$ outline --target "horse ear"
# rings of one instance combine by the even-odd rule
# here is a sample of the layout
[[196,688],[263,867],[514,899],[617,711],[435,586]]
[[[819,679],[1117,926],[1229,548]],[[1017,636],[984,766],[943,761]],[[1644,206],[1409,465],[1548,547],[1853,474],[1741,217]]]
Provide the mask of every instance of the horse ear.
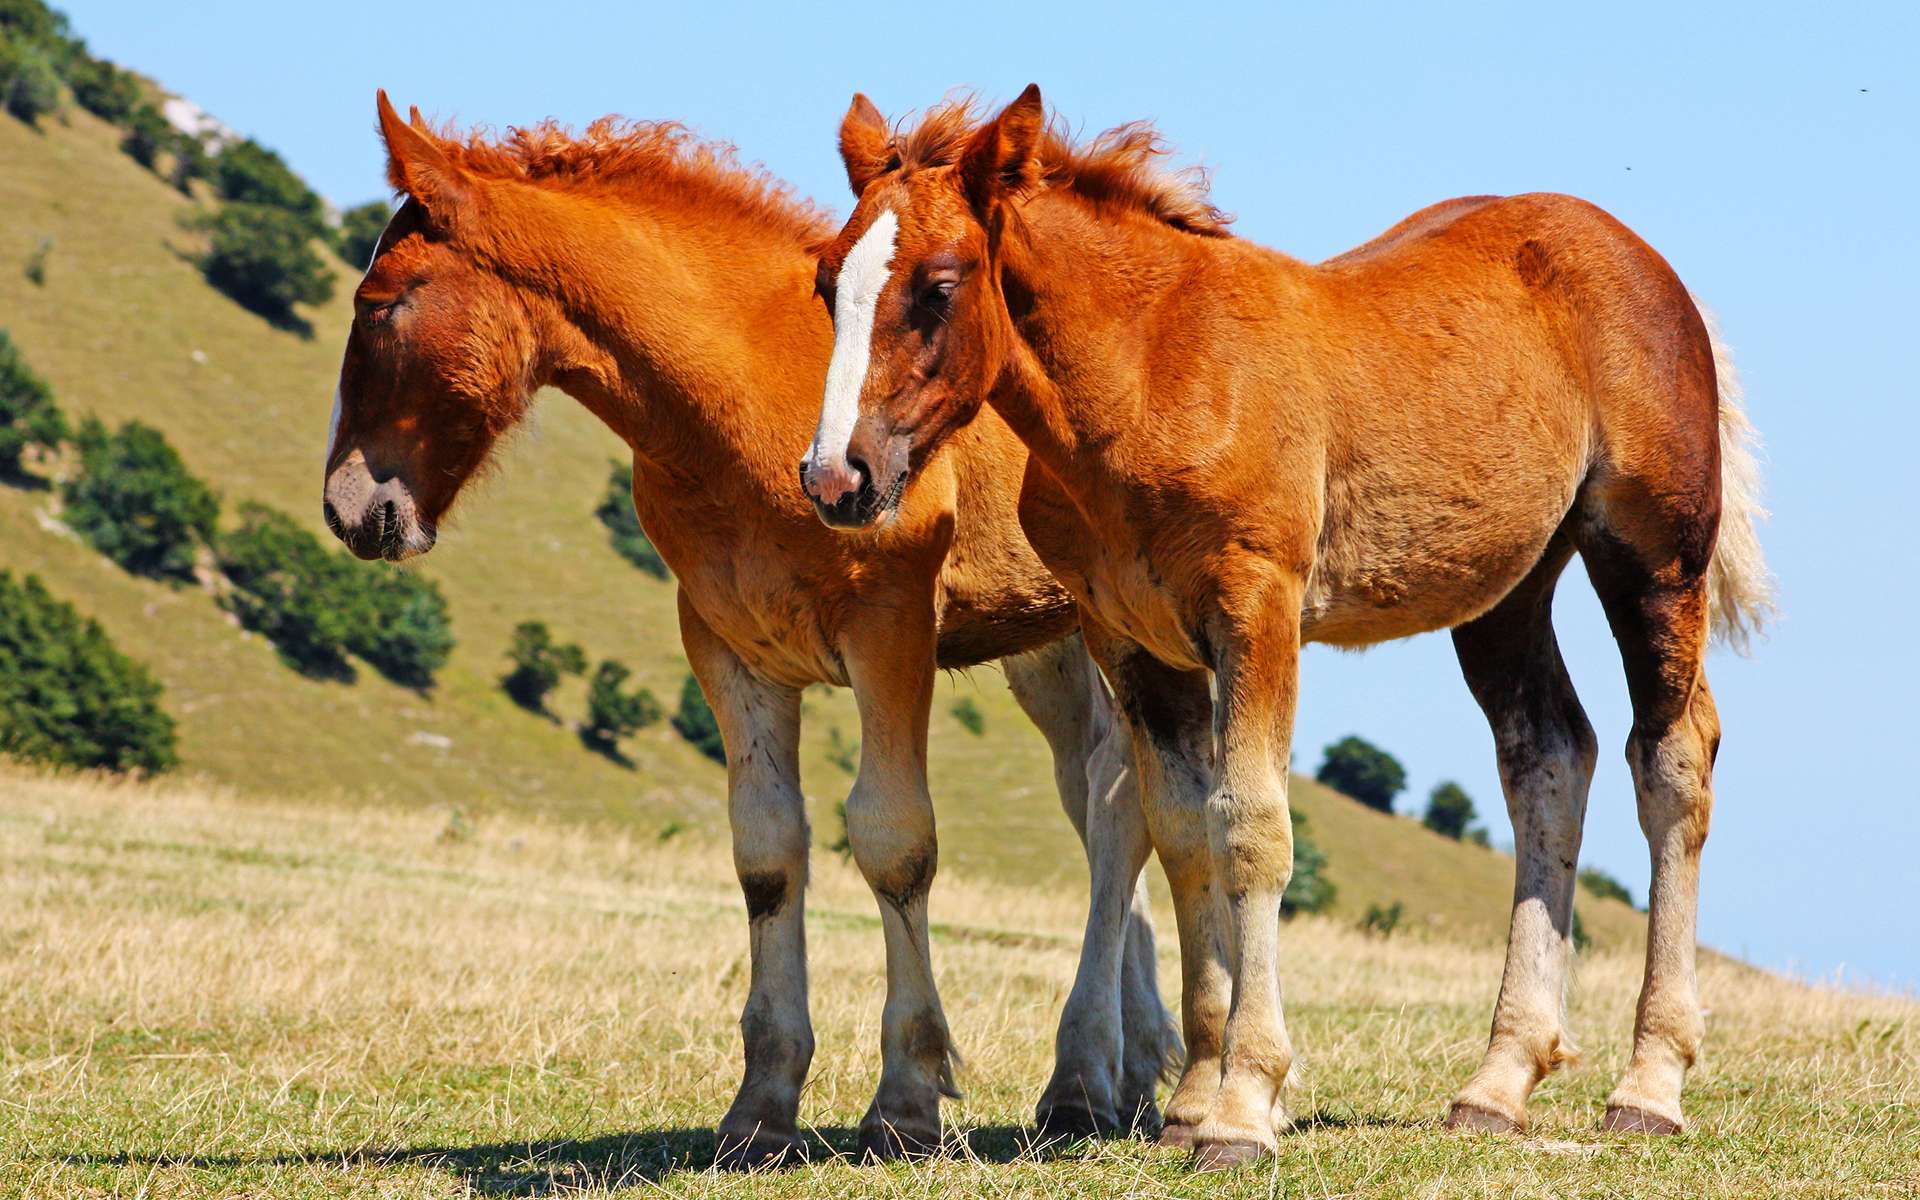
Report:
[[444,211],[460,202],[471,189],[463,171],[451,158],[436,138],[430,135],[413,109],[414,123],[403,121],[381,89],[376,99],[381,132],[389,153],[387,173],[389,182],[395,190],[406,193],[425,206],[430,214]]
[[844,118],[839,132],[839,147],[853,193],[858,198],[869,183],[890,168],[894,160],[891,138],[885,119],[871,101],[862,93],[856,93]]
[[1045,124],[1044,108],[1038,84],[1031,84],[990,123],[975,131],[962,153],[958,170],[969,200],[982,217],[1000,197],[1017,194],[1038,179],[1037,153]]

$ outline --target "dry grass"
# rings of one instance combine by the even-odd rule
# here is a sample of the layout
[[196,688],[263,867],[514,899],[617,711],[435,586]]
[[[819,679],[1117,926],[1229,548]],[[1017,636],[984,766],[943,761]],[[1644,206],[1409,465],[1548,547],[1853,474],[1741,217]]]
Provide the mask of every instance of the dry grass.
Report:
[[[937,968],[969,1069],[950,1120],[967,1138],[948,1159],[922,1166],[858,1167],[842,1159],[753,1179],[709,1173],[710,1129],[738,1077],[735,1015],[744,995],[745,930],[724,847],[688,834],[663,844],[593,827],[494,815],[465,831],[440,812],[265,805],[204,788],[46,778],[0,768],[0,978],[0,1195],[428,1196],[569,1194],[982,1195],[1903,1194],[1920,1188],[1920,1042],[1910,1001],[1801,986],[1720,961],[1704,967],[1711,1053],[1688,1093],[1696,1131],[1665,1143],[1601,1136],[1598,1107],[1623,1058],[1639,964],[1629,952],[1592,955],[1580,967],[1573,1019],[1589,1060],[1544,1087],[1530,1139],[1455,1138],[1437,1127],[1448,1094],[1476,1060],[1499,971],[1498,953],[1428,940],[1369,941],[1334,921],[1298,921],[1286,931],[1291,1026],[1306,1059],[1300,1126],[1275,1166],[1202,1181],[1183,1172],[1180,1158],[1121,1141],[1045,1157],[1023,1150],[1017,1133],[1049,1063],[1052,1024],[1070,975],[1082,901],[1071,888],[1031,891],[944,874],[935,891]],[[821,855],[808,896],[819,1050],[802,1112],[831,1150],[845,1151],[877,1073],[880,945],[870,899],[852,871]]]

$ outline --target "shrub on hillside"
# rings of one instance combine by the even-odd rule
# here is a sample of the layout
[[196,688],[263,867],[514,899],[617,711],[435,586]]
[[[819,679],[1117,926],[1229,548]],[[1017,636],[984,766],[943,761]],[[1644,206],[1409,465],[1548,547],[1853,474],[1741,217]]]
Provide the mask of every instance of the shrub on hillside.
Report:
[[587,718],[581,729],[582,736],[598,746],[610,750],[617,740],[660,720],[663,714],[662,706],[648,688],[639,687],[630,692],[622,692],[622,684],[632,675],[628,667],[614,660],[605,660],[598,665],[590,682]]
[[1314,913],[1324,911],[1332,902],[1338,890],[1327,874],[1327,856],[1305,830],[1306,818],[1296,810],[1291,810],[1294,845],[1293,871],[1282,897],[1281,910],[1283,916],[1291,916],[1301,912]]
[[37,46],[0,36],[0,102],[11,115],[29,125],[36,125],[39,118],[57,112],[62,105],[63,95],[60,76],[51,57]]
[[690,672],[685,678],[677,710],[672,719],[672,727],[699,751],[714,761],[724,764],[726,760],[724,742],[715,717],[695,677]]
[[55,402],[51,387],[27,363],[5,330],[0,330],[0,477],[18,473],[22,454],[28,446],[52,448],[70,435],[67,422]]
[[92,545],[131,573],[157,577],[190,575],[199,545],[211,543],[220,505],[213,492],[190,472],[160,431],[139,421],[129,421],[112,433],[91,417],[82,424],[77,440],[80,451],[80,472],[64,485],[65,522]]
[[318,195],[273,151],[250,139],[227,143],[212,160],[210,177],[221,198],[232,203],[270,207],[287,213],[298,219],[311,237],[323,230],[323,205]]
[[1405,912],[1403,901],[1396,900],[1389,905],[1371,904],[1358,925],[1363,932],[1383,939],[1390,938],[1399,926]]
[[955,702],[951,708],[951,714],[963,727],[976,736],[982,736],[984,732],[984,715],[972,696],[963,696]]
[[161,772],[176,764],[174,724],[160,706],[161,687],[144,668],[118,652],[95,621],[81,618],[69,604],[55,600],[34,575],[17,582],[10,573],[0,570],[0,754],[63,766]]
[[354,616],[347,647],[390,680],[417,689],[430,688],[439,669],[446,664],[455,643],[447,602],[436,584],[421,574],[381,564],[365,564],[338,550],[348,575]]
[[209,247],[199,264],[207,280],[241,305],[279,324],[297,324],[295,304],[322,304],[332,296],[334,279],[312,247],[312,233],[306,222],[282,209],[256,204],[226,204],[215,213],[196,218],[190,223],[209,232]]
[[1427,828],[1446,837],[1456,840],[1462,839],[1478,813],[1469,795],[1456,782],[1444,781],[1434,787],[1430,793],[1423,821]]
[[607,529],[614,549],[643,572],[662,580],[670,578],[670,570],[643,530],[634,507],[632,496],[633,477],[631,465],[617,462],[612,467],[605,497],[595,513]]
[[546,698],[565,675],[581,675],[587,666],[584,651],[577,643],[555,643],[547,626],[543,622],[527,621],[516,626],[507,654],[514,668],[500,680],[502,687],[519,706],[534,712],[544,712]]
[[169,175],[169,182],[184,195],[192,195],[191,181],[195,179],[204,179],[208,175],[211,160],[204,140],[201,136],[184,132],[176,132],[169,144],[174,156],[174,162]]
[[1391,812],[1394,797],[1405,788],[1406,776],[1404,768],[1393,756],[1357,736],[1348,736],[1326,747],[1324,760],[1315,776],[1317,780],[1379,811]]
[[175,136],[174,130],[154,105],[142,103],[128,115],[124,124],[125,132],[120,144],[122,151],[149,170],[156,170],[160,154],[171,146]]
[[1577,876],[1578,883],[1590,893],[1598,897],[1615,899],[1633,908],[1634,902],[1630,889],[1615,877],[1598,867],[1588,866],[1580,869]]
[[350,678],[352,671],[345,655],[354,613],[339,601],[349,588],[345,563],[288,515],[261,504],[242,505],[240,527],[219,537],[219,561],[233,588],[227,602],[245,627],[269,638],[286,662],[305,675],[324,678]]
[[340,224],[335,236],[336,248],[343,260],[356,269],[364,270],[370,263],[379,240],[391,217],[393,210],[387,202],[375,199],[342,212]]
[[142,91],[138,77],[108,61],[82,54],[67,69],[66,77],[76,100],[82,107],[109,122],[119,124],[126,120],[142,102]]
[[263,505],[249,503],[241,508],[242,526],[219,537],[219,562],[234,590],[228,602],[244,625],[269,638],[291,666],[314,677],[343,679],[352,677],[347,655],[354,653],[389,679],[415,688],[428,688],[454,646],[446,601],[435,584],[417,574],[360,562],[342,550],[331,550],[287,515]]

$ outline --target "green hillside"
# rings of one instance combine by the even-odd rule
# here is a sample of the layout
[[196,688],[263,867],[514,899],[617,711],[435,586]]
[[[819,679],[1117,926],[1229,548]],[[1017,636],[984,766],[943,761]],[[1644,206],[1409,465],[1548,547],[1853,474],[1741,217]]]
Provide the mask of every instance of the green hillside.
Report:
[[[724,831],[723,774],[662,724],[629,741],[630,771],[583,749],[570,729],[521,712],[496,686],[511,628],[538,618],[594,657],[620,657],[669,705],[686,673],[673,620],[673,590],[620,560],[593,514],[620,443],[563,395],[542,395],[527,429],[499,456],[498,471],[467,498],[432,554],[411,567],[438,581],[449,600],[459,644],[433,695],[420,696],[364,670],[353,684],[306,680],[283,665],[265,640],[242,632],[205,592],[131,577],[61,530],[53,492],[0,486],[0,567],[36,572],[158,674],[181,729],[182,771],[234,784],[246,794],[413,807],[513,808],[656,829],[671,819],[715,835]],[[197,242],[178,222],[193,205],[117,150],[119,131],[74,107],[39,130],[0,117],[0,320],[70,413],[156,424],[231,508],[249,498],[286,509],[319,535],[320,456],[353,282],[345,267],[332,304],[308,314],[317,333],[310,340],[270,325],[207,286],[189,260]],[[1055,805],[1044,745],[1020,715],[993,669],[943,679],[934,714],[933,763],[944,861],[973,874],[1072,884],[1083,875],[1078,847]],[[1405,901],[1407,922],[1481,940],[1503,935],[1512,870],[1506,857],[1442,839],[1302,781],[1294,794],[1341,890],[1335,912],[1353,916],[1374,902]],[[805,779],[820,844],[837,837],[831,806],[851,780],[826,757],[832,731],[858,739],[849,695],[817,689],[808,696]],[[1602,945],[1636,938],[1639,918],[1624,906],[1581,898],[1586,928]],[[985,716],[985,735],[974,736],[947,712],[958,695],[973,695]],[[572,679],[552,701],[556,712],[579,715],[585,686]],[[43,285],[28,280],[24,263],[50,237]]]

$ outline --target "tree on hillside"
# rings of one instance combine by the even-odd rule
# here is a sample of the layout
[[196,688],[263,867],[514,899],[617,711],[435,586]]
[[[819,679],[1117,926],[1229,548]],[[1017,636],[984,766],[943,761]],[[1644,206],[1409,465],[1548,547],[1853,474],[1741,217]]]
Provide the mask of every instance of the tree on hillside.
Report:
[[632,499],[633,477],[631,464],[615,462],[610,473],[607,491],[595,514],[608,530],[614,550],[636,567],[657,579],[666,580],[671,575],[665,562],[646,535],[639,521]]
[[199,545],[211,543],[220,505],[214,493],[188,470],[180,457],[156,428],[131,420],[110,434],[99,421],[88,417],[79,430],[80,471],[64,485],[64,521],[95,548],[132,573],[157,577],[190,575]]
[[285,513],[251,502],[240,507],[241,527],[218,537],[219,565],[234,588],[225,601],[245,627],[269,639],[289,666],[314,678],[349,679],[353,672],[346,655],[353,612],[339,601],[346,586],[344,564],[315,537]]
[[1327,856],[1306,831],[1307,819],[1296,809],[1290,810],[1294,851],[1293,871],[1281,901],[1281,914],[1289,917],[1301,912],[1313,913],[1324,911],[1332,902],[1338,890],[1327,874]]
[[351,579],[352,599],[341,601],[355,614],[346,643],[350,649],[389,680],[421,690],[432,688],[438,670],[445,665],[455,644],[448,605],[436,582],[418,572],[386,564],[361,563],[342,549],[336,552]]
[[695,677],[689,672],[684,681],[678,708],[671,721],[674,729],[704,755],[723,765],[726,761],[724,742],[715,717]]
[[142,102],[142,90],[137,76],[112,63],[83,53],[67,70],[66,77],[77,102],[84,108],[112,124],[121,124]]
[[1630,889],[1615,877],[1599,867],[1587,866],[1580,869],[1577,876],[1578,883],[1595,897],[1615,899],[1633,908],[1634,902]]
[[1326,747],[1324,759],[1315,776],[1318,781],[1382,812],[1391,812],[1394,797],[1405,788],[1406,774],[1401,764],[1391,755],[1361,738],[1350,735]]
[[587,719],[581,729],[581,736],[603,751],[611,751],[617,740],[658,721],[664,713],[660,704],[648,688],[639,687],[630,692],[623,692],[620,687],[631,675],[630,669],[615,660],[603,660],[596,669],[590,682]]
[[176,764],[174,723],[160,706],[162,688],[145,669],[119,652],[94,620],[81,618],[70,605],[54,599],[35,575],[17,583],[12,574],[0,570],[0,754],[62,766],[160,772]]
[[311,237],[324,231],[323,206],[319,196],[273,151],[250,139],[227,143],[211,162],[211,178],[220,197],[231,203],[269,207],[283,211],[297,218]]
[[192,196],[192,180],[207,178],[211,160],[204,137],[178,130],[169,144],[174,156],[174,162],[169,174],[169,181],[181,194]]
[[335,241],[337,251],[346,263],[357,270],[363,270],[369,266],[378,242],[392,215],[393,209],[385,200],[373,200],[349,209],[342,213]]
[[41,47],[0,35],[0,102],[10,115],[31,126],[36,125],[39,118],[57,112],[62,104],[63,92],[59,73],[51,57]]
[[962,726],[975,736],[983,736],[985,728],[984,716],[973,696],[964,696],[955,701],[950,710],[951,714]]
[[171,145],[175,136],[174,131],[160,111],[150,104],[142,103],[128,115],[124,124],[125,133],[120,144],[122,151],[149,170],[157,169],[159,155]]
[[36,446],[51,449],[70,435],[67,422],[55,402],[51,387],[28,364],[5,330],[0,330],[0,477],[16,475],[20,469],[21,457],[27,447]]
[[556,644],[546,624],[536,621],[525,621],[515,627],[507,654],[514,668],[501,679],[501,685],[515,703],[532,712],[545,713],[546,698],[565,675],[580,675],[586,670],[586,656],[578,643]]
[[223,205],[216,213],[190,219],[189,224],[210,233],[209,247],[198,263],[208,281],[244,307],[279,325],[296,328],[305,327],[294,311],[295,304],[318,305],[332,297],[334,278],[312,246],[312,232],[304,222],[280,208],[238,203]]
[[1431,790],[1423,821],[1427,828],[1446,837],[1456,840],[1462,839],[1477,815],[1474,804],[1462,787],[1453,781],[1443,781]]

